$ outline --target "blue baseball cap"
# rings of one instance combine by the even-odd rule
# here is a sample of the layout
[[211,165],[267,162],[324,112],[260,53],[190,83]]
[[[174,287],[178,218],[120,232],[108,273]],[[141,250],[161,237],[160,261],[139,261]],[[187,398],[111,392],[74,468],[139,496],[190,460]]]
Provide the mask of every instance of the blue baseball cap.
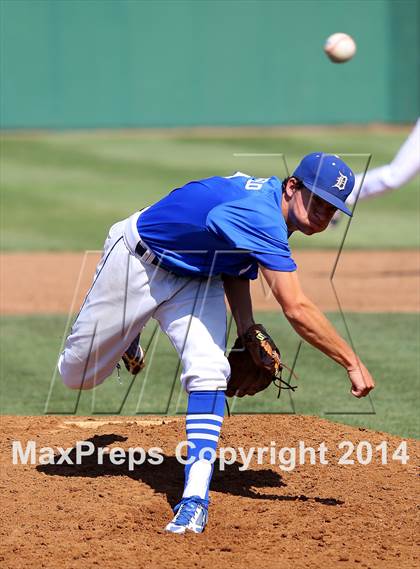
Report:
[[334,206],[346,214],[352,216],[351,210],[346,206],[345,201],[353,190],[355,181],[354,174],[347,164],[336,155],[331,155],[320,152],[315,152],[304,157],[292,175],[300,180],[310,191]]

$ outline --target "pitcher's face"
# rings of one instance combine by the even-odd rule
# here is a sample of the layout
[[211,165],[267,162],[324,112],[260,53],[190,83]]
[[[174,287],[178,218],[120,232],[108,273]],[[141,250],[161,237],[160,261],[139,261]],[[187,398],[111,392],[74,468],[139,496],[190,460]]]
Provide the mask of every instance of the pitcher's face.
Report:
[[296,228],[306,235],[310,235],[324,231],[327,227],[336,211],[336,207],[327,202],[314,194],[304,186],[295,190],[294,194],[290,202],[289,209],[289,218],[291,222]]

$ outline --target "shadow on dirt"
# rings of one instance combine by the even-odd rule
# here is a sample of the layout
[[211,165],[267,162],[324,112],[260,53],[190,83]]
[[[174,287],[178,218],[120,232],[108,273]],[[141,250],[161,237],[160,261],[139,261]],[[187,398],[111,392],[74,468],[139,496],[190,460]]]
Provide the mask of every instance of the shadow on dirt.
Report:
[[[127,476],[133,479],[146,484],[156,492],[166,495],[168,501],[172,507],[179,501],[180,493],[184,483],[184,467],[175,456],[163,455],[163,462],[159,465],[151,464],[146,461],[130,470],[127,459],[121,464],[114,464],[106,453],[103,457],[103,464],[98,464],[98,448],[126,441],[127,437],[114,434],[108,435],[97,435],[85,441],[93,443],[95,449],[92,455],[84,456],[80,464],[76,464],[76,450],[71,451],[67,456],[74,464],[57,464],[61,456],[60,454],[55,455],[53,464],[36,465],[37,471],[50,476],[73,477]],[[223,472],[219,468],[219,461],[216,460],[211,490],[228,494],[263,500],[298,501],[312,501],[325,505],[334,506],[343,505],[343,501],[332,498],[311,497],[304,495],[271,494],[266,490],[287,487],[279,473],[272,469],[256,469],[240,470],[242,463],[236,462],[231,465],[225,465]],[[264,489],[263,493],[257,490]]]

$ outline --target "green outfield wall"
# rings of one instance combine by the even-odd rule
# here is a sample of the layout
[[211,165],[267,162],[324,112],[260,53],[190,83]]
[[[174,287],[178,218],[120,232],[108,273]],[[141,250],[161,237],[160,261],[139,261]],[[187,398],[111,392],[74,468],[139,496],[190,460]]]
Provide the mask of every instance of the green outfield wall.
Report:
[[[250,125],[335,123],[385,121],[412,121],[419,112],[419,3],[415,0],[233,0],[229,1],[189,0],[144,1],[140,0],[0,0],[1,12],[0,120],[2,128],[57,128],[132,127],[199,125]],[[323,40],[334,31],[347,31],[357,40],[358,52],[353,61],[343,65],[334,65],[328,61],[322,51]]]

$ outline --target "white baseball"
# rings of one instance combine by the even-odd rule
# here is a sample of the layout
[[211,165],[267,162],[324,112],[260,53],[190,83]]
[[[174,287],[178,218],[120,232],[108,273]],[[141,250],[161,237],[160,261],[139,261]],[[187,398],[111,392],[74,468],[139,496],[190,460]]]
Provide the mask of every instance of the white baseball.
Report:
[[352,37],[345,33],[335,33],[330,36],[327,39],[324,46],[324,50],[330,60],[336,63],[343,63],[351,59],[356,54],[356,44]]

